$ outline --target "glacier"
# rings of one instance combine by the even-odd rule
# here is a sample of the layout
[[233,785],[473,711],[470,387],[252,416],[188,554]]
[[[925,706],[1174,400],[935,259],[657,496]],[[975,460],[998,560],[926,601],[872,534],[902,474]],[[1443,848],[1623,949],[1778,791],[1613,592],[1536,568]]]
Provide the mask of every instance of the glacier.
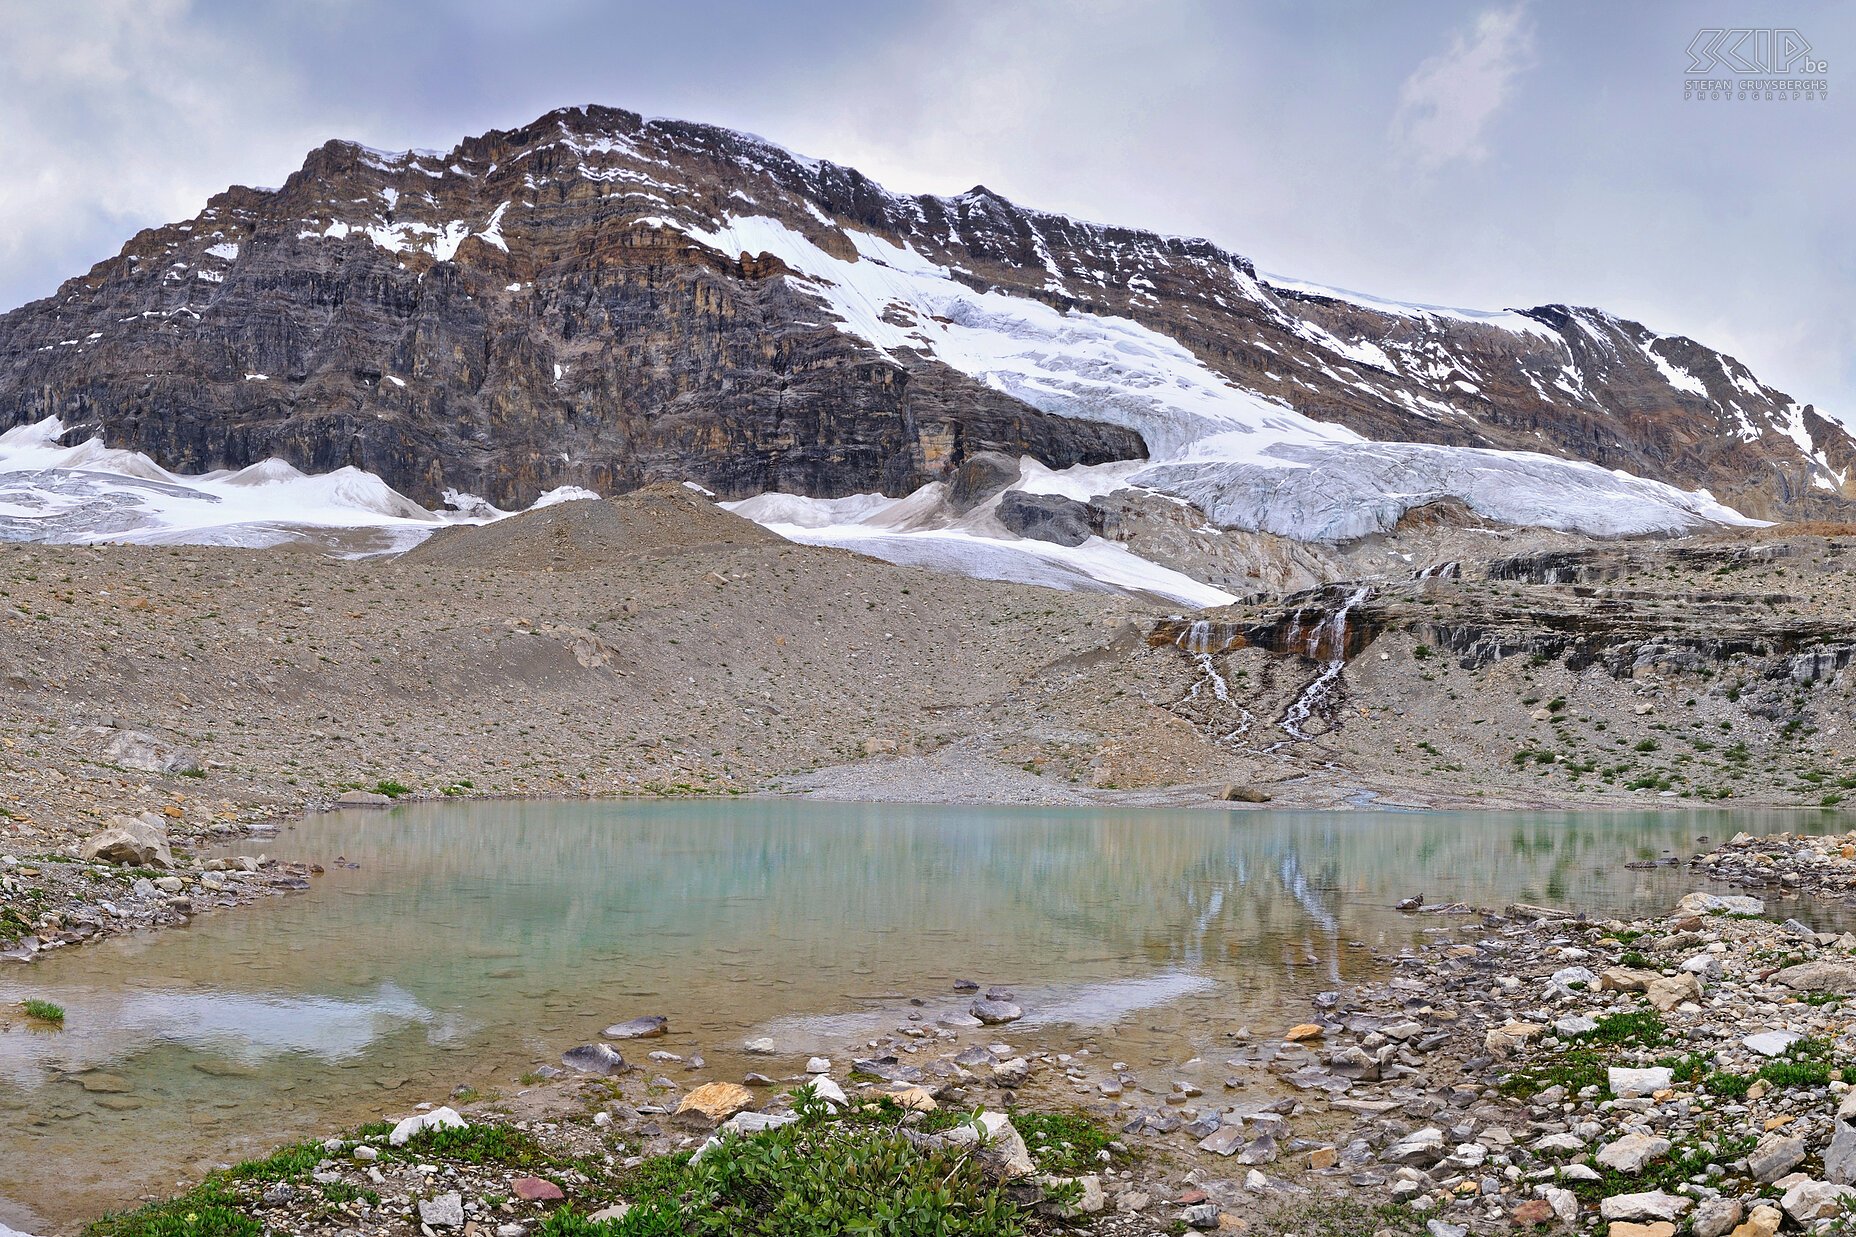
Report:
[[[1061,309],[1030,298],[971,287],[912,247],[853,229],[842,229],[856,257],[837,257],[779,219],[730,216],[715,230],[658,218],[643,222],[674,229],[723,255],[774,255],[796,273],[787,277],[819,296],[844,330],[891,358],[903,352],[925,355],[1049,414],[1109,422],[1139,432],[1150,450],[1147,465],[1117,475],[1122,483],[1193,502],[1222,526],[1326,543],[1389,530],[1407,510],[1454,497],[1487,520],[1605,536],[1684,532],[1712,525],[1759,525],[1711,496],[1599,466],[1540,453],[1369,440],[1344,427],[1320,421],[1219,375],[1176,340],[1124,317]],[[1405,314],[1451,316],[1521,331],[1551,332],[1521,315],[1398,304],[1272,276],[1258,286],[1343,295]],[[1097,494],[1103,475],[1097,465],[1083,487]],[[1042,492],[1062,492],[1064,487],[1047,479]],[[824,526],[812,524],[807,535],[817,541]]]

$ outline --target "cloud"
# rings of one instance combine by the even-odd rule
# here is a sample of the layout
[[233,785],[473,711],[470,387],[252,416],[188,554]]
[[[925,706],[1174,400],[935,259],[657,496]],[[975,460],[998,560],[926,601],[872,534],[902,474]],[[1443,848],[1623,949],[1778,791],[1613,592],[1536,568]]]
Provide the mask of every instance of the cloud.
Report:
[[1468,33],[1457,32],[1447,50],[1424,61],[1403,83],[1391,130],[1395,144],[1423,168],[1434,169],[1455,161],[1478,161],[1488,154],[1482,140],[1486,127],[1509,97],[1515,79],[1534,64],[1534,35],[1523,4],[1505,10],[1489,9],[1478,15]]

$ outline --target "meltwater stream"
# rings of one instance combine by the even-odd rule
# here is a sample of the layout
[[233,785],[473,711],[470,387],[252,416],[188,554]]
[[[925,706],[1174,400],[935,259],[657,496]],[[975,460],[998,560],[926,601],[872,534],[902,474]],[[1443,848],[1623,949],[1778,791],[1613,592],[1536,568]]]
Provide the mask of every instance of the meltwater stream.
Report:
[[[282,1143],[444,1099],[459,1084],[510,1091],[522,1075],[623,1017],[667,1014],[672,1034],[651,1046],[708,1058],[702,1080],[797,1071],[810,1051],[839,1051],[918,1012],[958,1008],[953,979],[1011,986],[1029,1015],[998,1038],[1065,1049],[1088,1043],[1145,1069],[1213,1053],[1240,1024],[1268,1035],[1301,1018],[1316,991],[1374,975],[1380,953],[1461,921],[1391,911],[1397,899],[1569,905],[1601,914],[1661,910],[1697,883],[1681,868],[1627,869],[1626,862],[1687,855],[1738,830],[1837,828],[1833,815],[1179,812],[959,808],[740,801],[622,805],[548,802],[421,806],[311,818],[242,851],[324,863],[312,891],[198,919],[189,927],[64,951],[0,971],[0,1007],[34,995],[67,1007],[62,1032],[0,1020],[0,1222],[48,1232]],[[747,1060],[739,1045],[772,1035],[783,1055]]]

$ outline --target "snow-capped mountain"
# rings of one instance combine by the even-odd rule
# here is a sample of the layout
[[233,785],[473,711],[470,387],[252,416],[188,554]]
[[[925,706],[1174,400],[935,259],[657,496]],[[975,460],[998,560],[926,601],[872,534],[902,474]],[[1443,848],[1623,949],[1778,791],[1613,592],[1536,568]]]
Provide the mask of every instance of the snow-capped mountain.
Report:
[[694,480],[730,500],[779,490],[813,498],[911,494],[984,450],[1029,457],[1063,478],[1049,490],[1083,497],[1127,484],[1188,500],[1221,526],[1332,541],[1388,527],[1408,508],[1452,496],[1486,518],[1615,534],[1849,512],[1856,495],[1856,443],[1840,425],[1760,381],[1733,358],[1592,309],[1552,306],[1486,313],[1399,304],[1268,275],[1216,245],[1023,209],[981,188],[953,197],[897,195],[851,170],[727,130],[594,107],[558,110],[523,128],[465,140],[449,153],[384,153],[341,141],[324,145],[279,190],[228,189],[194,219],[146,232],[51,297],[0,317],[0,428],[52,418],[177,470],[238,469],[274,456],[317,474],[354,465],[425,504],[460,489],[509,508],[565,483],[610,492],[661,479]]

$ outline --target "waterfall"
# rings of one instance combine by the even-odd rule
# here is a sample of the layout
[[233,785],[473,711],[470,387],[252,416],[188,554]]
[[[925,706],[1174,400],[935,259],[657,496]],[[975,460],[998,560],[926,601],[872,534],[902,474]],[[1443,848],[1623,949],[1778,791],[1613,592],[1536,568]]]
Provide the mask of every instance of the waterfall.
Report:
[[1222,735],[1213,737],[1213,742],[1228,743],[1247,733],[1254,719],[1250,711],[1233,701],[1227,680],[1218,669],[1213,657],[1213,651],[1219,643],[1213,636],[1213,626],[1208,620],[1196,620],[1176,640],[1177,645],[1192,656],[1203,677],[1192,685],[1185,699],[1197,700],[1208,686],[1218,704],[1237,709],[1240,717],[1235,727]]
[[[1324,619],[1308,630],[1301,650],[1312,660],[1323,662],[1323,666],[1285,713],[1279,725],[1292,740],[1305,741],[1311,737],[1303,727],[1329,705],[1334,685],[1340,678],[1346,663],[1346,625],[1349,612],[1369,595],[1370,588],[1362,586],[1353,591],[1340,606]],[[1298,610],[1297,631],[1301,631]]]

